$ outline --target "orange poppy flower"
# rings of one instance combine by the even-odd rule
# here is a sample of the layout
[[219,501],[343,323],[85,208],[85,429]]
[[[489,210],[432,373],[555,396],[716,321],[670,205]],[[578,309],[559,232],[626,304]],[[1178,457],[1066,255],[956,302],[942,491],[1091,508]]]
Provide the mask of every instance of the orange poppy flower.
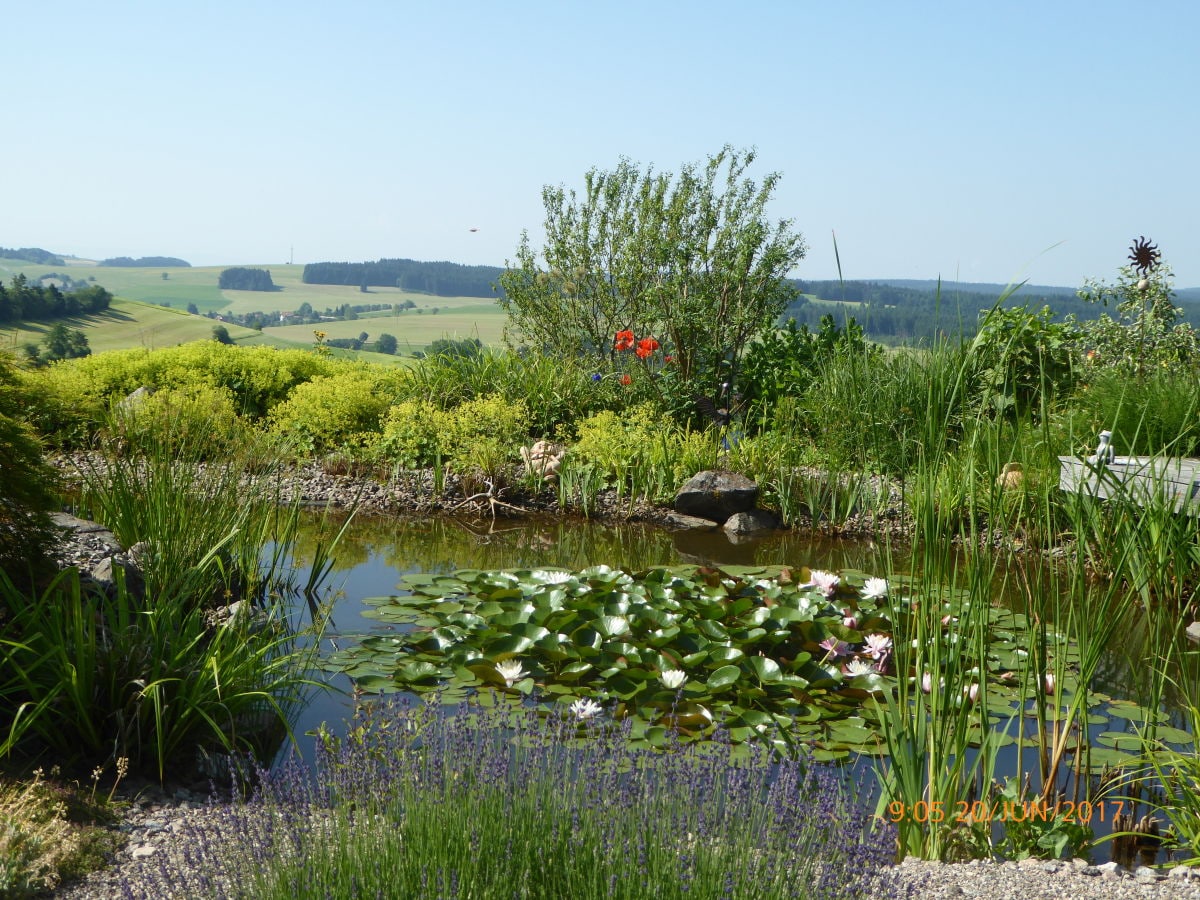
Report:
[[639,358],[644,359],[651,355],[654,351],[658,349],[660,345],[658,341],[651,337],[646,337],[637,342],[636,354]]
[[630,385],[632,382],[632,377],[628,374],[622,374],[620,378],[620,383],[623,385]]
[[634,348],[635,340],[632,330],[624,330],[616,333],[615,338],[615,350],[622,351]]

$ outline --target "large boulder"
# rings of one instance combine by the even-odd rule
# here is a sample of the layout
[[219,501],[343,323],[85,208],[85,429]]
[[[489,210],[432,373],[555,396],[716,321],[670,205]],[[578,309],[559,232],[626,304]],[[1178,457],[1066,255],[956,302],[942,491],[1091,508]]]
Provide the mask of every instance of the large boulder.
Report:
[[674,510],[685,515],[694,516],[722,523],[734,514],[754,509],[758,495],[758,485],[744,475],[725,471],[707,470],[696,474],[681,488],[674,501]]

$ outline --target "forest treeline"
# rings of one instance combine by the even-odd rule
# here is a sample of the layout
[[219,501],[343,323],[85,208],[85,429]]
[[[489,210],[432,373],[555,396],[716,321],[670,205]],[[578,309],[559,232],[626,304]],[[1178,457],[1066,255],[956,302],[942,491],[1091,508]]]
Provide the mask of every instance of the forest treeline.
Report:
[[[970,337],[976,333],[981,316],[997,304],[1003,290],[971,291],[952,286],[913,287],[872,281],[814,281],[792,280],[793,285],[803,294],[786,307],[782,320],[792,319],[814,331],[819,330],[822,316],[832,314],[838,319],[853,317],[870,339],[888,343],[903,343],[927,340],[939,335]],[[1097,319],[1106,308],[1080,300],[1072,289],[1025,286],[1005,298],[1004,307],[1027,306],[1031,311],[1050,306],[1057,321],[1071,314],[1080,320]],[[1200,307],[1176,297],[1185,310],[1185,318],[1200,325]],[[838,310],[827,303],[813,304],[809,297],[858,304]]]
[[259,268],[233,267],[222,271],[219,277],[219,288],[223,290],[275,291],[280,289],[274,284],[269,270]]
[[24,261],[40,265],[63,266],[65,262],[62,257],[41,248],[10,248],[0,247],[0,258]]
[[190,263],[182,259],[163,256],[150,256],[138,258],[122,257],[111,258],[100,261],[97,265],[111,267],[191,267]]
[[501,294],[497,284],[502,269],[490,266],[471,266],[447,262],[424,262],[407,259],[382,259],[372,262],[332,262],[310,263],[303,268],[302,282],[311,284],[347,285],[362,287],[394,287],[402,290],[449,297],[495,297]]
[[98,284],[79,289],[65,292],[53,284],[43,285],[27,280],[23,274],[17,274],[7,287],[0,282],[0,322],[10,322],[22,320],[46,320],[101,311],[109,308],[113,295]]

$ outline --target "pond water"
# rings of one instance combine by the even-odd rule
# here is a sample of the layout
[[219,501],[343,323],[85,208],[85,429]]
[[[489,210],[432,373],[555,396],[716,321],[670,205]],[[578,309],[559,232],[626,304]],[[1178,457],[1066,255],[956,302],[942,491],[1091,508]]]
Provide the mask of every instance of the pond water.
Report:
[[[484,570],[562,568],[573,571],[600,564],[633,570],[684,564],[724,566],[807,566],[833,571],[852,570],[869,575],[891,576],[886,548],[874,542],[819,538],[779,532],[752,539],[731,539],[722,532],[677,532],[646,524],[602,525],[582,520],[531,518],[479,522],[452,518],[394,518],[358,517],[348,525],[337,548],[333,569],[324,588],[335,604],[321,650],[325,655],[355,644],[363,634],[386,634],[397,627],[362,615],[373,607],[366,600],[404,593],[401,578],[416,573],[447,574],[463,569]],[[317,693],[298,716],[293,726],[302,755],[311,756],[311,733],[325,722],[333,734],[341,733],[354,711],[351,680],[345,675],[320,674],[335,690]],[[1094,688],[1112,696],[1142,702],[1138,695],[1145,673],[1131,640],[1137,636],[1134,622],[1118,631],[1119,641],[1100,666]],[[847,769],[863,789],[875,786],[870,760],[861,760]],[[999,777],[1020,774],[1015,748],[1001,750]],[[1102,725],[1093,721],[1092,738],[1115,727],[1132,732],[1133,724],[1108,718]],[[1019,598],[996,596],[1001,605],[1019,606]],[[1024,767],[1036,766],[1032,750],[1024,750]],[[307,539],[309,555],[317,537],[315,527]],[[1110,826],[1092,822],[1098,836]],[[303,567],[297,571],[300,583],[308,576]],[[894,556],[907,561],[903,549]],[[1171,724],[1182,724],[1174,714]],[[293,752],[285,745],[281,754]]]
[[[720,565],[805,565],[832,570],[852,569],[883,575],[884,549],[874,542],[824,539],[777,531],[755,539],[731,539],[722,532],[669,531],[653,525],[634,523],[603,525],[591,521],[554,518],[528,518],[482,522],[451,518],[401,518],[355,517],[340,540],[326,588],[336,599],[323,647],[327,651],[346,645],[348,637],[392,629],[361,614],[370,608],[364,599],[397,593],[402,576],[417,573],[449,573],[462,569],[486,570],[553,567],[576,570],[599,564],[634,569],[685,564]],[[293,729],[299,737],[327,722],[333,731],[353,713],[352,681],[343,675],[331,678],[336,691],[317,694],[301,713]],[[300,584],[308,577],[306,568],[297,573]]]

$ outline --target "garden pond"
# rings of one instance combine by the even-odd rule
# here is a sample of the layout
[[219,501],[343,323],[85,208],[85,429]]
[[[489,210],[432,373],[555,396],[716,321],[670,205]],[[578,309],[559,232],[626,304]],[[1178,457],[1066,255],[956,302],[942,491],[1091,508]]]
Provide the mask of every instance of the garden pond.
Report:
[[[336,549],[327,587],[333,615],[322,642],[322,676],[335,690],[316,693],[293,724],[302,750],[323,722],[335,733],[354,715],[355,693],[408,692],[455,704],[469,695],[587,711],[633,720],[632,739],[653,746],[667,741],[670,732],[702,741],[720,724],[734,743],[771,731],[785,744],[803,744],[818,758],[856,762],[865,786],[882,747],[881,727],[871,695],[894,675],[889,669],[891,622],[907,613],[906,576],[889,566],[887,548],[875,543],[776,532],[746,541],[715,532],[674,531],[639,523],[609,525],[557,518],[485,521],[360,517],[349,522]],[[1175,748],[1190,748],[1193,739],[1175,713],[1150,713],[1138,691],[1146,673],[1138,655],[1135,623],[1130,623],[1099,665],[1089,698],[1087,765],[1093,773],[1130,762],[1147,721],[1156,721],[1159,739]],[[982,658],[975,659],[994,728],[1003,734],[999,776],[1014,775],[1037,765],[1031,734],[1037,729],[1030,689],[1014,682],[1032,625],[1018,596],[998,586],[989,600],[990,628]],[[941,597],[950,629],[965,600],[948,588]],[[1064,656],[1068,673],[1074,648],[1050,630],[1051,653]],[[1077,689],[1068,675],[1055,691],[1063,701]],[[1056,718],[1051,705],[1042,720]],[[908,561],[903,549],[891,558]]]

